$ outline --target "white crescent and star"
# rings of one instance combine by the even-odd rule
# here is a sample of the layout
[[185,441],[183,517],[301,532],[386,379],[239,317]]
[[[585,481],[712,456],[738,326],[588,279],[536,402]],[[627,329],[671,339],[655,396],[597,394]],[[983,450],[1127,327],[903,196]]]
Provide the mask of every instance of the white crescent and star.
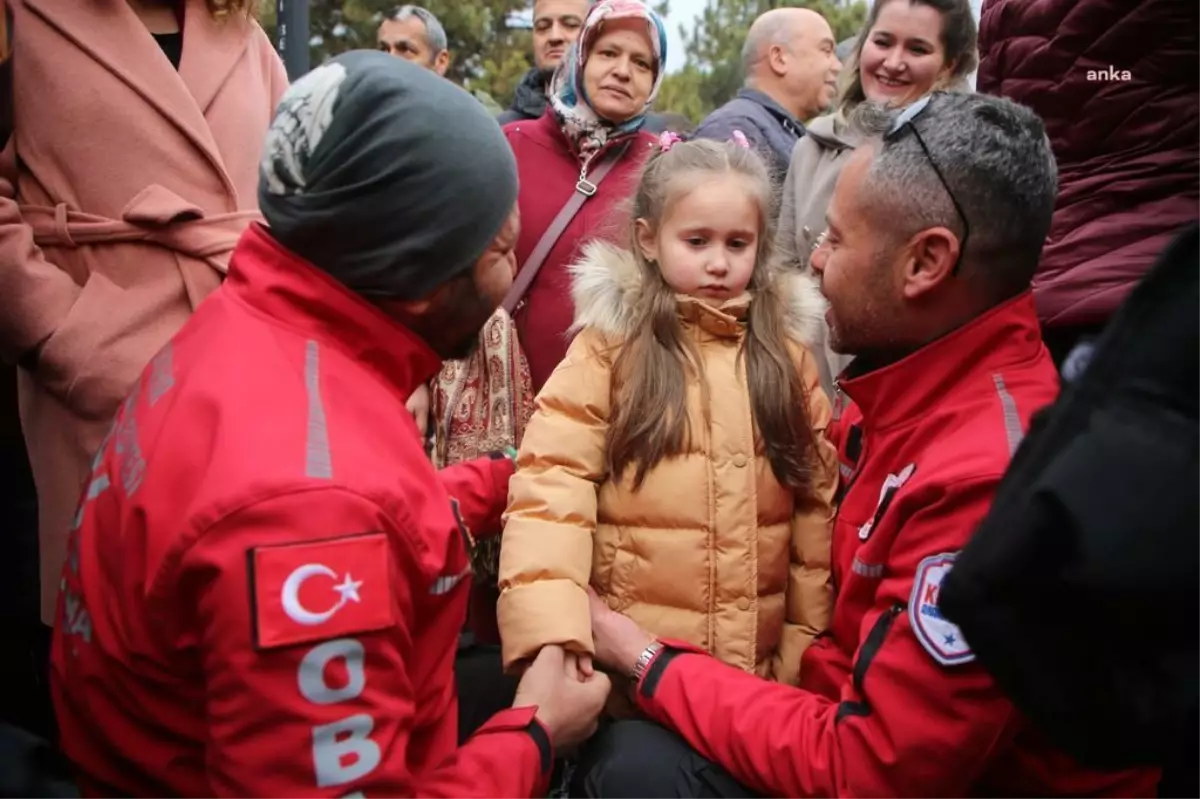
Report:
[[296,623],[307,626],[314,626],[324,623],[337,613],[348,602],[362,603],[359,591],[363,581],[355,581],[348,572],[342,578],[342,583],[333,586],[333,591],[340,595],[335,604],[325,611],[315,612],[305,607],[298,597],[303,585],[310,577],[321,575],[335,580],[339,577],[334,570],[322,564],[311,563],[300,566],[290,573],[283,585],[280,596],[284,612]]

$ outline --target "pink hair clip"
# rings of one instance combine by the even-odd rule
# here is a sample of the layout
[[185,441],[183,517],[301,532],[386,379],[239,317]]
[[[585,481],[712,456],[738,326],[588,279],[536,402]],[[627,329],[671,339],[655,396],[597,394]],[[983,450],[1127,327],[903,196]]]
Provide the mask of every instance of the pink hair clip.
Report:
[[682,137],[671,131],[664,131],[659,138],[659,144],[661,152],[668,152],[674,144],[683,141]]
[[731,141],[744,149],[750,149],[750,143],[742,131],[738,130],[733,130]]

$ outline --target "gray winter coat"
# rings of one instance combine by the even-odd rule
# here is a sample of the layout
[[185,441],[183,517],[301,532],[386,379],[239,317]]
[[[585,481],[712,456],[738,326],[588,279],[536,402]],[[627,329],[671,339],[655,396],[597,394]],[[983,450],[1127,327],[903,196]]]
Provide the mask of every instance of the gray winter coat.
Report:
[[[826,228],[825,217],[837,179],[855,147],[855,141],[832,114],[812,120],[803,138],[796,144],[782,192],[777,232],[777,249],[781,256],[796,269],[809,271],[809,257],[820,235]],[[833,380],[851,361],[850,357],[833,351],[829,346],[827,329],[823,324],[821,348],[826,356],[819,364],[823,387],[832,397],[834,392]]]

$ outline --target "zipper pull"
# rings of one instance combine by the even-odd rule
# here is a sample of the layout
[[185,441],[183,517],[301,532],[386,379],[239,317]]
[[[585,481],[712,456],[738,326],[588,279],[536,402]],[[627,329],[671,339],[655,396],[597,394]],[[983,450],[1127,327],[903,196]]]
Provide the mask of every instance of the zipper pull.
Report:
[[579,179],[576,184],[575,189],[586,197],[591,198],[597,191],[599,187],[587,180],[587,171],[590,160],[585,161],[580,172]]
[[845,394],[838,380],[834,381],[835,394],[832,412],[832,419],[835,421],[840,420],[844,409],[845,401]]

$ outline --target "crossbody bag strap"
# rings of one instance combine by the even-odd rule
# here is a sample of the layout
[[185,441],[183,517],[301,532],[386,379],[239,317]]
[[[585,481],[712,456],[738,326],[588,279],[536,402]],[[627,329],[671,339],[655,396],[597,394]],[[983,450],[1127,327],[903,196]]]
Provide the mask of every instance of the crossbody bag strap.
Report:
[[628,149],[629,143],[627,142],[604,159],[587,179],[582,177],[575,186],[575,190],[540,238],[518,274],[502,303],[502,307],[511,315],[532,284],[551,250],[586,201],[595,194],[600,184]]

